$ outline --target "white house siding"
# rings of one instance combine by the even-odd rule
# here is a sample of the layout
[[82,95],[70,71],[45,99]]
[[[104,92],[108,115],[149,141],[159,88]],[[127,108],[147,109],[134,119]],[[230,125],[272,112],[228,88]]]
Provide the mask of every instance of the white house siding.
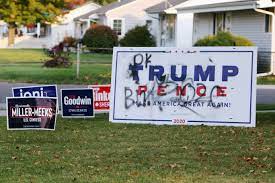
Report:
[[176,43],[177,47],[186,48],[192,47],[193,43],[192,41],[193,31],[193,24],[194,14],[192,13],[179,13],[181,14],[177,14],[177,18],[176,33]]
[[[74,18],[78,17],[91,11],[99,8],[100,6],[96,4],[92,3],[89,3],[71,11],[69,12],[71,13],[66,14],[60,24],[56,24],[52,25],[52,30],[51,41],[52,39],[51,46],[52,46],[60,42],[66,37],[73,37],[78,38],[81,30],[78,26],[76,22],[74,22]],[[85,32],[88,27],[84,27],[85,30],[82,31]]]
[[[159,14],[149,14],[151,15],[147,15],[152,19],[153,19],[151,29],[150,31],[152,35],[154,35],[156,41],[156,45],[159,46],[160,46],[161,42],[161,28],[160,21],[159,23],[160,19],[160,18]],[[159,21],[157,21],[155,20],[159,20]]]
[[[153,18],[146,13],[145,10],[146,9],[163,1],[164,0],[149,0],[151,1],[145,0],[137,0],[133,2],[132,2],[120,7],[110,11],[106,13],[107,21],[107,23],[111,28],[113,19],[122,19],[124,23],[123,31],[121,37],[122,37],[131,29],[138,25],[144,25],[146,24],[146,20],[152,20],[153,26],[151,27],[158,27],[158,20]],[[154,29],[152,33],[157,36],[157,29],[158,28]]]
[[204,13],[200,14],[195,14],[194,17],[194,27],[193,44],[198,40],[208,35],[213,35],[213,14],[211,13]]
[[[270,71],[271,54],[272,38],[272,33],[265,33],[265,14],[258,13],[252,10],[244,10],[242,11],[232,11],[231,32],[236,35],[244,36],[253,42],[257,46],[259,51],[258,72],[263,73],[261,72],[266,72]],[[213,13],[202,13],[200,14],[195,14],[194,19],[193,44],[199,39],[205,36],[209,35],[213,35]]]
[[[15,43],[13,47],[16,48],[41,48],[45,47],[49,48],[59,43],[60,42],[67,36],[75,37],[77,33],[76,32],[76,25],[73,19],[87,13],[100,7],[100,6],[94,3],[89,3],[80,7],[73,10],[72,10],[62,18],[58,24],[54,24],[50,25],[51,29],[51,34],[45,37],[41,38],[37,38],[25,34],[24,36],[20,37],[16,37]],[[4,43],[0,45],[1,48],[4,48],[8,47],[8,44],[7,37],[0,41]]]
[[252,41],[259,47],[259,51],[271,51],[271,42],[272,34],[270,33],[266,33],[265,30],[265,15],[260,13],[254,12],[256,11],[250,10],[252,11],[238,11],[233,13],[232,16],[232,32],[235,34],[240,35],[246,37]]
[[272,33],[266,33],[265,30],[265,15],[260,13],[258,13],[252,10],[248,10],[246,11],[237,11],[232,14],[232,32],[235,34],[243,36],[254,42],[256,46],[258,46],[259,55],[258,62],[258,71],[259,73],[271,71],[270,70],[272,39]]

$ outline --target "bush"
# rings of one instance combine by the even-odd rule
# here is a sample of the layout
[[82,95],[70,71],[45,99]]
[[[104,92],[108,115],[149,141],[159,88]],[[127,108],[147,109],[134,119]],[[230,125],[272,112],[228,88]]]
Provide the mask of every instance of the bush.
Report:
[[65,47],[70,47],[68,48],[73,47],[75,48],[77,45],[77,39],[76,39],[72,37],[65,37],[63,41],[63,43]]
[[113,47],[118,45],[118,37],[116,34],[110,27],[102,25],[96,25],[98,26],[93,26],[93,27],[87,30],[83,38],[83,44],[88,47],[92,48],[93,50],[96,48],[113,48]]
[[216,35],[212,36],[207,36],[197,41],[194,46],[254,46],[254,43],[249,40],[246,38],[241,36],[237,36],[232,34],[228,32],[220,32]]
[[147,27],[148,26],[137,26],[131,30],[128,31],[123,39],[120,40],[120,44],[121,46],[130,47],[152,47],[156,46],[156,42],[153,35],[150,32]]
[[64,47],[65,47],[63,42],[55,46],[51,49],[49,50],[45,50],[45,52],[47,55],[47,56],[51,57],[51,59],[46,61],[45,62],[43,65],[44,67],[53,68],[57,67],[60,68],[67,68],[71,66],[72,64],[69,58],[69,52],[64,52]]

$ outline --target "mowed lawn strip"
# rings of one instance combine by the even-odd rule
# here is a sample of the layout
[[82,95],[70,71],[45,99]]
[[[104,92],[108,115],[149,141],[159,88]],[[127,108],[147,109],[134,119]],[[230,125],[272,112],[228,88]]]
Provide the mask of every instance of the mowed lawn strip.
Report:
[[44,54],[43,50],[39,49],[0,49],[0,65],[1,69],[0,76],[0,81],[19,82],[46,84],[109,84],[111,80],[111,71],[112,55],[96,54],[91,54],[85,53],[81,54],[80,77],[79,79],[76,79],[76,54],[71,54],[70,56],[73,63],[73,66],[69,68],[47,68],[43,67],[43,62],[49,58]]
[[0,118],[0,173],[1,171],[0,182],[124,182],[128,181],[133,182],[275,182],[274,170],[275,166],[274,152],[275,140],[275,114],[259,114],[257,118],[258,123],[256,128],[207,127],[181,126],[162,126],[140,125],[113,124],[108,122],[108,115],[99,115],[94,119],[85,120],[69,119],[58,119],[56,132],[16,131],[6,131],[6,118]]
[[275,75],[271,75],[269,76],[259,77],[257,81],[259,83],[257,84],[268,85],[274,85],[275,83]]
[[[46,84],[50,83],[65,84],[89,84],[93,83],[106,84],[110,82],[111,78],[111,72],[112,54],[107,54],[83,53],[80,55],[81,60],[80,79],[76,79],[76,66],[66,69],[46,69],[42,67],[44,61],[49,59],[45,54],[42,49],[0,49],[0,67],[5,69],[0,71],[0,81],[19,82],[24,82]],[[275,76],[267,76],[265,77],[258,78],[258,84],[275,84]],[[72,53],[70,57],[74,64],[76,63],[76,54]],[[98,81],[95,79],[99,79]]]
[[48,68],[42,67],[42,64],[9,64],[1,65],[0,81],[19,82],[33,83],[42,84],[97,84],[95,83],[102,84],[109,84],[111,81],[111,64],[100,64],[102,63],[94,64],[90,64],[84,63],[80,65],[80,78],[76,80],[76,64],[69,68]]
[[0,49],[0,64],[6,64],[25,63],[41,63],[50,58],[41,50],[43,49]]
[[257,111],[269,111],[267,110],[275,111],[275,104],[257,104]]

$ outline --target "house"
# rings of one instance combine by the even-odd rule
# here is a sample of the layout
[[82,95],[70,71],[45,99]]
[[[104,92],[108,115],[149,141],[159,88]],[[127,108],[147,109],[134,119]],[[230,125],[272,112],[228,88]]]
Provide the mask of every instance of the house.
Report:
[[[77,38],[81,38],[85,32],[87,28],[89,28],[91,24],[95,23],[109,26],[115,31],[120,38],[124,37],[125,34],[131,29],[138,25],[142,26],[143,25],[147,25],[152,28],[158,26],[158,19],[156,19],[147,14],[145,10],[148,8],[153,6],[162,2],[164,0],[119,0],[119,1],[112,3],[95,10],[91,11],[84,15],[78,17],[74,19],[78,25],[78,29]],[[157,29],[151,29],[151,33],[154,35],[157,35]]]
[[[14,48],[39,48],[48,47],[46,48],[52,47],[62,41],[66,37],[76,37],[76,28],[77,24],[74,22],[74,18],[85,14],[93,10],[100,8],[101,6],[97,4],[92,2],[88,2],[70,11],[62,17],[59,18],[58,23],[52,24],[43,24],[39,23],[35,24],[31,24],[24,26],[19,27],[16,31],[17,35],[15,41]],[[0,41],[1,41],[0,48],[8,47],[7,34],[7,29],[6,24],[0,22]],[[1,28],[2,24],[2,30]]]
[[7,35],[7,31],[8,29],[7,25],[4,21],[0,21],[0,39],[6,36]]
[[[173,7],[177,10],[178,20],[178,26],[177,30],[178,38],[177,47],[190,47],[199,39],[208,35],[213,35],[220,31],[228,31],[234,34],[246,37],[255,43],[258,48],[259,53],[258,64],[258,73],[274,73],[275,69],[274,66],[275,59],[274,55],[275,47],[275,18],[275,13],[274,9],[275,5],[274,1],[268,0],[190,0]],[[191,26],[186,26],[182,22],[185,22]]]
[[156,29],[157,35],[156,33],[157,46],[166,47],[175,47],[176,45],[177,36],[176,32],[177,18],[177,13],[176,9],[174,9],[175,6],[184,2],[188,0],[165,0],[160,3],[148,8],[145,10],[148,14],[148,15],[157,20],[158,20],[158,26],[153,28]]

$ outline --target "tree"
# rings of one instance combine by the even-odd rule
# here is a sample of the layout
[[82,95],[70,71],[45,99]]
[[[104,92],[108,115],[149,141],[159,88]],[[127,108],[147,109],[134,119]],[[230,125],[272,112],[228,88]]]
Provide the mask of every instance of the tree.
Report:
[[125,34],[124,38],[120,40],[120,45],[124,47],[152,47],[156,46],[155,38],[154,37],[150,32],[148,29],[149,28],[145,25],[146,26],[137,26],[134,28],[130,30]]
[[8,24],[8,40],[9,38],[8,44],[10,45],[14,44],[15,30],[17,26],[39,23],[52,23],[57,22],[59,16],[63,15],[71,6],[74,0],[0,0],[0,19]]
[[103,5],[104,5],[118,1],[116,0],[93,0],[93,2]]

